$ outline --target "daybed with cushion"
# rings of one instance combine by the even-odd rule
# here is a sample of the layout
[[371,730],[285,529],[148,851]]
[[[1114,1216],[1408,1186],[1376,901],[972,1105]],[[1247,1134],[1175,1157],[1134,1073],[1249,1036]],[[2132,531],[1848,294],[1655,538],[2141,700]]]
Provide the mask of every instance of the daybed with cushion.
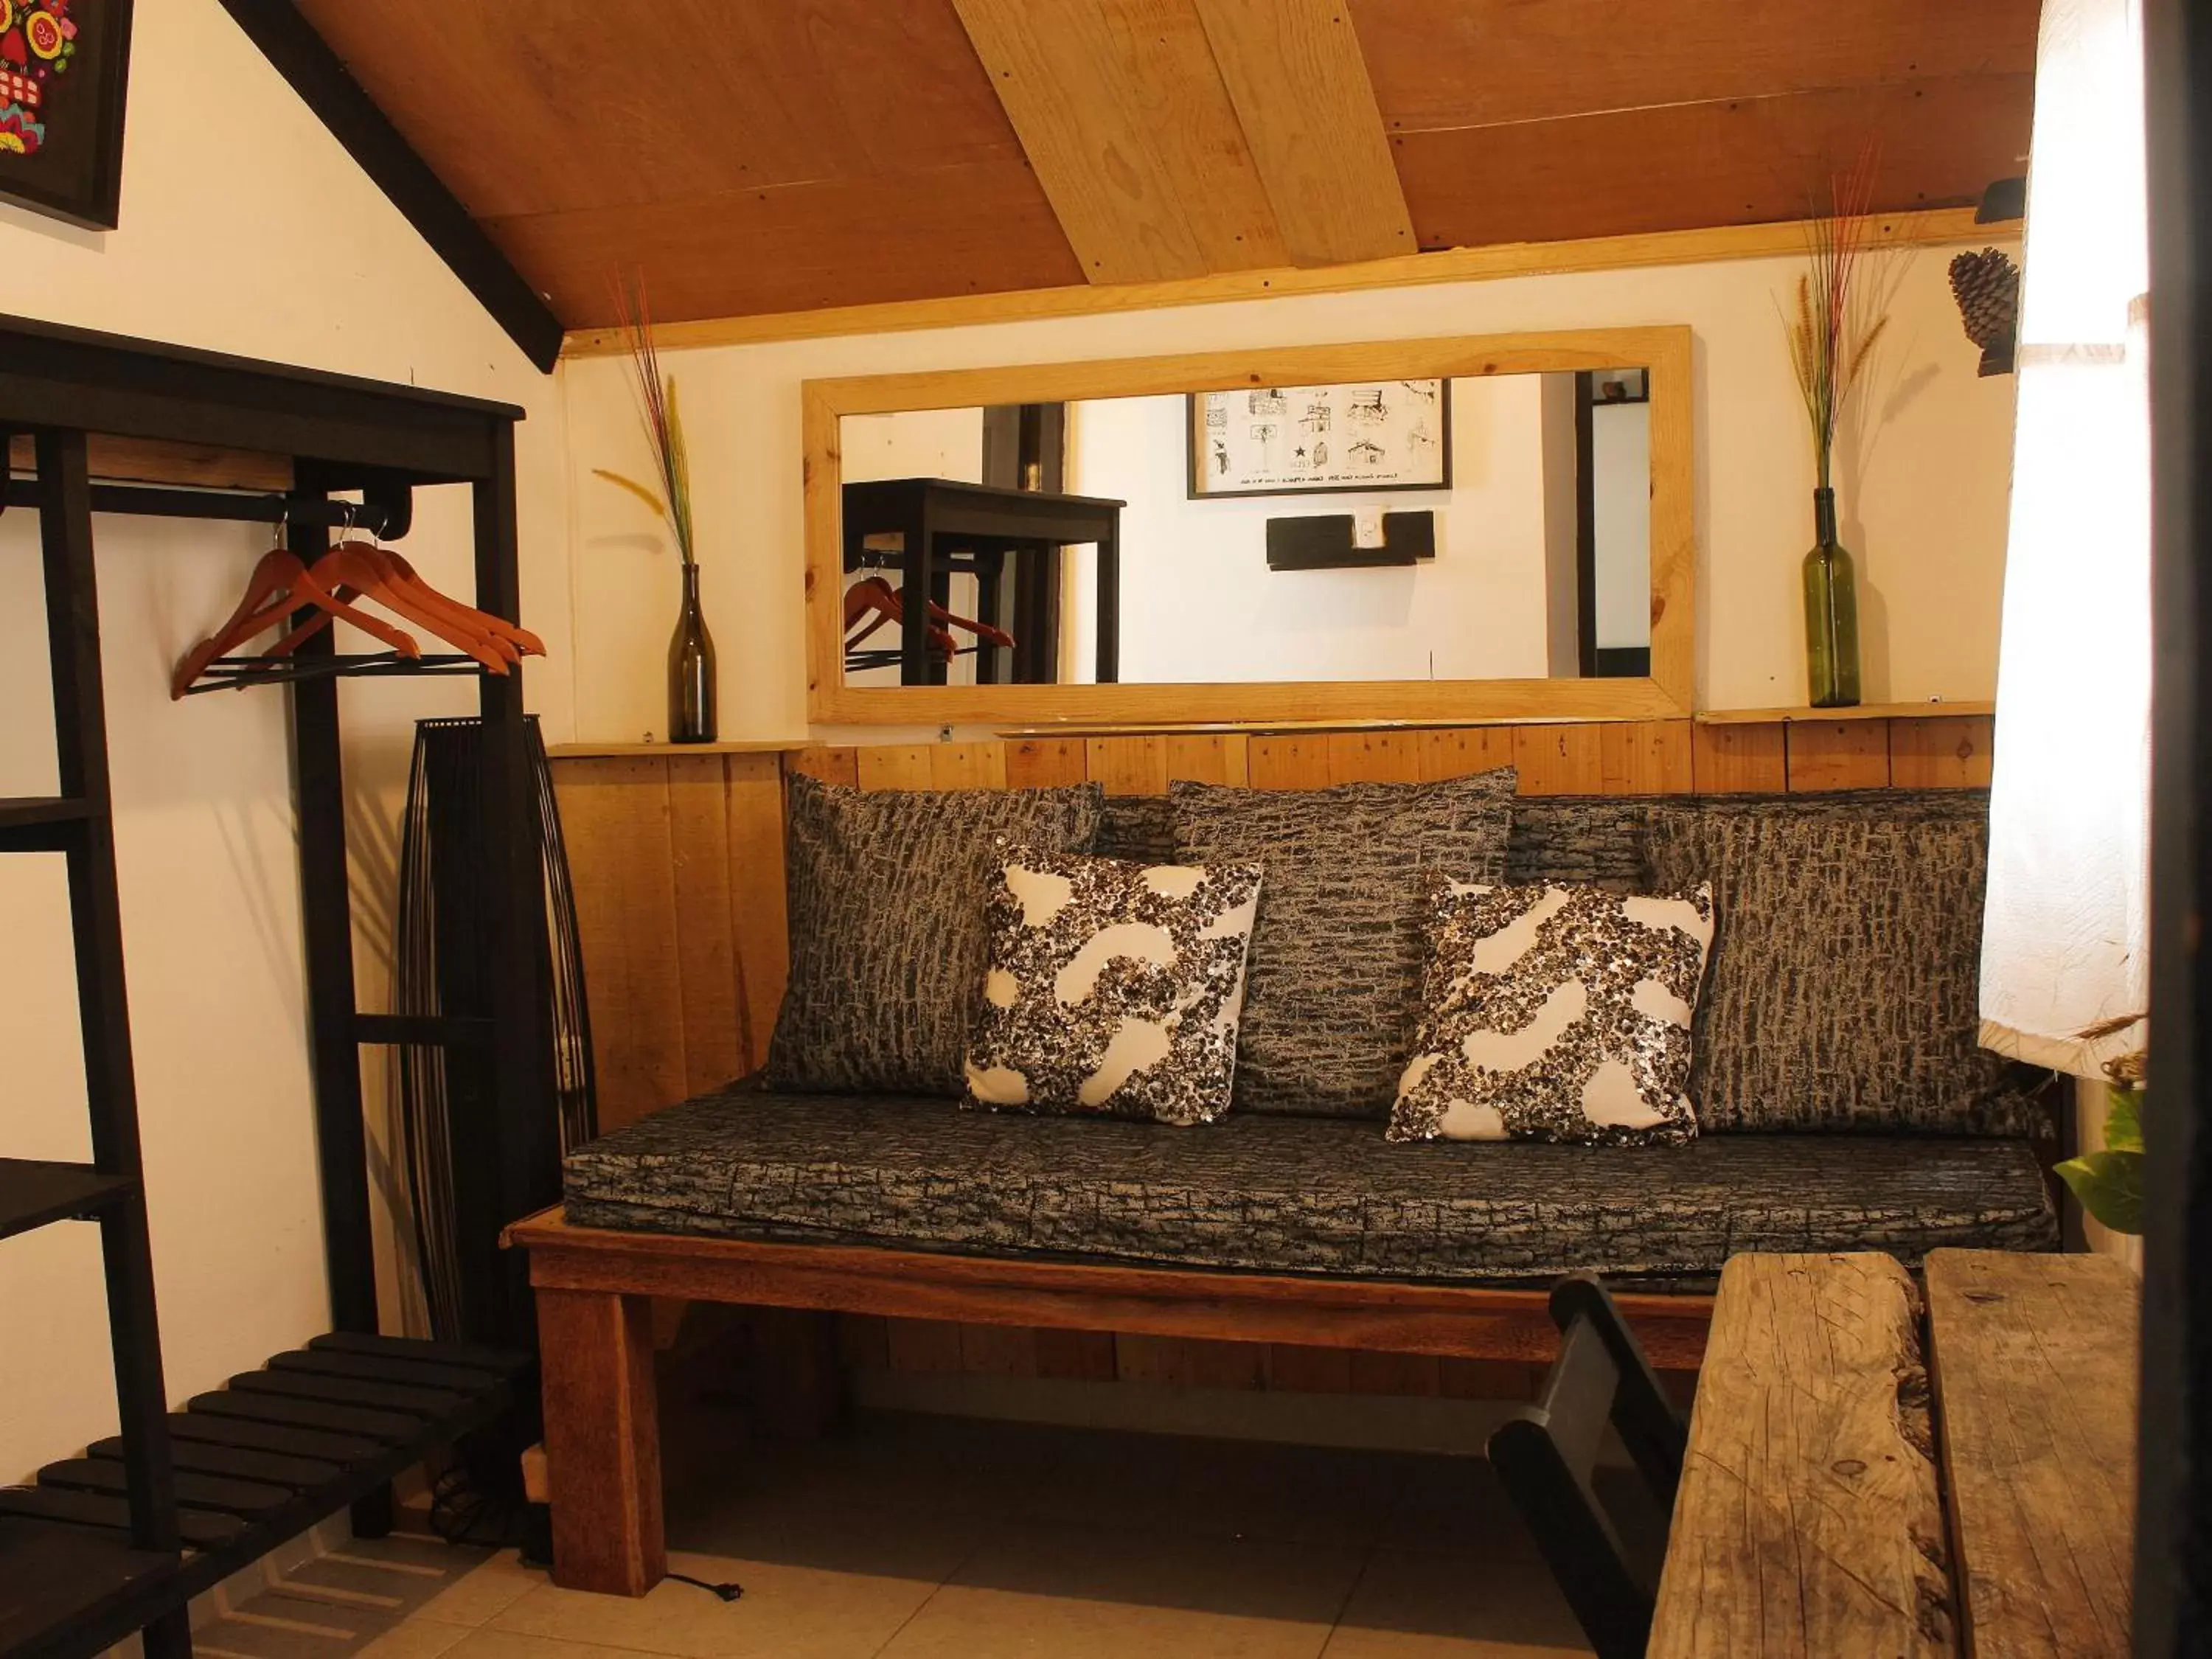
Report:
[[[803,927],[896,927],[868,906],[867,879],[822,861],[829,794],[809,783],[791,802],[794,970],[771,1083],[754,1079],[659,1112],[570,1155],[564,1214],[519,1226],[538,1290],[559,1582],[639,1595],[662,1573],[646,1300],[651,1294],[922,1317],[1538,1359],[1552,1350],[1542,1289],[1567,1271],[1605,1274],[1660,1364],[1695,1364],[1715,1275],[1735,1251],[1887,1249],[1911,1265],[1936,1247],[2051,1249],[2058,1237],[2025,1076],[1973,1045],[1985,795],[1972,791],[1749,797],[1517,799],[1487,878],[1521,886],[1583,882],[1638,895],[1711,882],[1719,920],[1696,1016],[1690,1086],[1698,1133],[1683,1145],[1386,1139],[1390,1095],[1415,1019],[1375,937],[1338,933],[1286,952],[1293,910],[1358,915],[1357,888],[1470,854],[1449,812],[1432,835],[1393,795],[1315,792],[1309,819],[1291,797],[1249,814],[1243,792],[1073,803],[1097,818],[1061,827],[1104,856],[1164,864],[1226,824],[1209,859],[1261,823],[1263,877],[1235,1107],[1216,1122],[1169,1124],[971,1109],[926,1061],[910,1079],[884,1059],[889,1048],[958,1044],[972,1011],[931,985],[981,969],[951,960],[889,975],[901,1030],[836,1031],[836,974],[865,980]],[[904,846],[931,811],[927,797],[875,797],[863,830]],[[1262,1028],[1301,998],[1332,1011],[1326,1055],[1306,1066],[1301,1032]],[[1316,861],[1311,835],[1343,836],[1350,812],[1356,837],[1393,851]]]

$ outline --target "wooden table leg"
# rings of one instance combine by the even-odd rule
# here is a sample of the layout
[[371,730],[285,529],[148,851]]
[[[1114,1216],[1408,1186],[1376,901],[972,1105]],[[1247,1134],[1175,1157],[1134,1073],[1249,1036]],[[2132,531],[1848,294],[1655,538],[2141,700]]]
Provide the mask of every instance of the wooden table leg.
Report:
[[647,1593],[666,1573],[650,1297],[542,1288],[535,1291],[541,1356],[544,1437],[554,1547],[553,1581],[562,1587],[635,1597]]

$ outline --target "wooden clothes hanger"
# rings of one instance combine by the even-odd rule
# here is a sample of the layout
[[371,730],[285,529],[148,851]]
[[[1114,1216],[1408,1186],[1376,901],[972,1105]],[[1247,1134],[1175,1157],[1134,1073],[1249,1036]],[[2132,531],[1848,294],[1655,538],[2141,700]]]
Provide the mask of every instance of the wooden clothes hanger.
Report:
[[[870,577],[846,590],[844,605],[847,628],[872,612],[875,619],[859,633],[846,639],[846,649],[850,650],[890,623],[904,623],[904,607],[901,593],[881,577]],[[948,659],[957,654],[957,645],[948,629],[933,623],[927,629],[933,650]]]
[[[451,599],[425,581],[403,556],[370,542],[348,538],[317,561],[313,569],[331,581],[340,593],[369,595],[427,629],[495,672],[504,673],[524,655],[546,655],[542,640],[528,630]],[[276,644],[271,654],[287,654],[328,623],[318,616]]]
[[[866,641],[889,622],[903,620],[903,602],[900,592],[881,577],[870,577],[848,589],[845,595],[845,623],[848,629],[862,617],[872,611],[876,619],[860,633],[845,640],[848,651]],[[1016,642],[1012,635],[996,627],[957,615],[933,600],[928,608],[933,643],[939,653],[949,658],[959,653],[951,630],[956,628],[972,635],[986,644],[1012,649]]]
[[300,608],[313,607],[321,613],[313,626],[326,626],[331,618],[341,617],[410,659],[419,659],[422,649],[410,635],[352,605],[331,590],[289,550],[279,547],[264,555],[257,565],[238,607],[220,629],[184,654],[172,678],[172,700],[179,700],[213,662],[278,624]]

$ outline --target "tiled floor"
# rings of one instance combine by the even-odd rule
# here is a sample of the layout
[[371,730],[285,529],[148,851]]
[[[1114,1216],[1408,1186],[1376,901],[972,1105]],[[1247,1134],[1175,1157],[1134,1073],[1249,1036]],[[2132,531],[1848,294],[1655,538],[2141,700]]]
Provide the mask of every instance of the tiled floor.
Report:
[[[735,1603],[672,1580],[640,1601],[565,1592],[503,1553],[380,1620],[367,1659],[617,1659],[639,1654],[686,1659],[1088,1659],[1089,1656],[1191,1656],[1216,1659],[1490,1659],[1588,1650],[1540,1563],[1480,1461],[888,1415],[865,1417],[835,1439],[750,1452],[693,1425],[670,1464],[670,1531],[675,1570],[744,1588]],[[352,1659],[349,1648],[280,1624],[246,1629],[232,1620],[202,1633],[202,1644],[251,1659]],[[348,1553],[399,1552],[434,1548],[403,1541]],[[310,1611],[292,1624],[331,1623]]]

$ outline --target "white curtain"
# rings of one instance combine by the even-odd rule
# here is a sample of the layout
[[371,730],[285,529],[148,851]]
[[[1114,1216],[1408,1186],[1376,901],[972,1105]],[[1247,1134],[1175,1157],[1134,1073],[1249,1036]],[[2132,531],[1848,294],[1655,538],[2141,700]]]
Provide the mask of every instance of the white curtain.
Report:
[[1988,888],[1980,985],[1983,1043],[2033,1062],[2083,1076],[2099,1075],[2105,1059],[2142,1046],[2140,1029],[2086,1040],[2083,1031],[2147,1008],[2149,679],[2149,484],[2146,230],[2141,0],[2045,0],[2039,43],[2021,322],[2013,484],[2000,660]]

